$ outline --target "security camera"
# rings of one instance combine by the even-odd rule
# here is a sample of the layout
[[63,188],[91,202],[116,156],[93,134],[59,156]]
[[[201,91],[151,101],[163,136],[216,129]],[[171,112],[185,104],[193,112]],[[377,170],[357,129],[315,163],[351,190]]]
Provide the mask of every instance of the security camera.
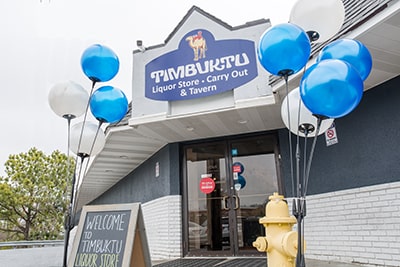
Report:
[[143,52],[147,49],[143,46],[143,41],[141,40],[137,40],[136,43],[137,46],[141,52]]

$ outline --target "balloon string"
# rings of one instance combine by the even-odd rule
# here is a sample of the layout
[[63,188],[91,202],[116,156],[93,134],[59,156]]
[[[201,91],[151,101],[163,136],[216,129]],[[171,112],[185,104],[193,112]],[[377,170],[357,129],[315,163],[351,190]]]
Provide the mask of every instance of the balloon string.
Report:
[[[297,128],[297,138],[296,143],[297,141],[297,145],[299,148],[300,138],[300,129],[301,107],[302,103],[300,91],[300,85],[299,88],[299,98],[298,109]],[[303,168],[303,175],[302,179],[303,183],[304,183],[305,177],[306,153],[308,133],[307,127],[305,127],[305,133],[304,131],[305,137],[304,145]],[[300,197],[302,194],[301,190],[304,190],[304,184],[302,185],[300,183],[300,178],[298,178],[298,188],[299,186],[303,186],[302,187],[298,193],[297,197]],[[306,66],[304,66],[303,71],[303,77],[306,71]],[[298,176],[300,176],[300,172],[298,169]],[[300,163],[299,161],[299,165],[296,167],[299,168]],[[298,153],[300,153],[301,152],[299,150]],[[300,154],[298,155],[300,158]]]
[[[77,189],[80,182],[80,176],[84,159],[85,156],[79,153],[83,135],[85,123],[87,119],[88,109],[89,111],[90,98],[94,89],[96,82],[94,79],[93,81],[91,89],[85,111],[84,116],[82,127],[79,138],[76,158],[75,159],[75,164],[72,179],[70,201],[65,222],[65,232],[66,230],[64,241],[63,267],[67,266],[67,252],[69,240],[70,232],[74,224],[76,207],[77,206],[76,201]],[[68,123],[67,142],[67,177],[71,176],[70,175],[70,152],[71,144],[70,140],[71,132],[71,122],[72,116],[67,116]],[[76,180],[77,166],[78,158],[81,157],[81,161],[79,169],[78,182]],[[64,196],[68,196],[68,185]]]
[[300,124],[301,102],[301,98],[299,94],[298,113],[297,118],[297,122],[296,126],[297,126],[296,145],[296,151],[297,163],[296,168],[297,192],[297,197],[300,197],[301,193],[300,183],[300,159],[301,161],[300,154],[300,145],[299,147],[300,141]]
[[71,122],[72,118],[73,117],[69,116],[67,118],[67,158],[69,158],[70,154],[70,145],[71,141],[70,143],[71,127]]
[[[89,155],[91,155],[99,132],[103,123],[102,121],[99,121],[99,123],[96,133],[94,137],[94,139],[91,146]],[[89,165],[88,162],[85,167],[85,169],[83,173],[85,175],[87,171],[87,169]]]
[[97,79],[93,79],[92,82],[92,91],[95,86],[97,81],[95,80]]
[[[292,196],[296,195],[295,194],[294,175],[293,156],[293,150],[292,146],[293,146],[292,142],[291,133],[290,128],[291,130],[290,115],[290,108],[289,97],[287,97],[287,105],[288,123],[289,129],[288,134],[289,144],[290,162],[291,181],[292,187]],[[289,92],[288,85],[288,75],[286,74],[282,77],[284,77],[286,88],[286,94],[287,96]]]
[[[89,94],[89,98],[87,103],[86,106],[84,114],[83,124],[81,130],[78,143],[77,154],[79,154],[81,144],[82,140],[83,133],[84,131],[85,123],[87,119],[88,112],[90,104],[90,99],[94,90],[95,84],[97,82],[93,81],[90,93]],[[77,161],[79,157],[79,155],[77,155],[76,160]],[[76,172],[76,169],[75,170]]]
[[[70,153],[70,149],[71,121],[72,117],[67,117],[67,122],[68,126],[67,135],[68,140],[67,141],[67,148],[68,146],[67,153],[67,177],[69,177],[71,175],[70,170],[70,159],[69,161]],[[69,216],[72,216],[72,208],[74,200],[74,191],[75,177],[76,163],[74,167],[74,172],[72,178],[71,192],[70,199],[69,207],[68,208]],[[69,232],[70,225],[70,221],[69,222],[68,223],[68,230]],[[66,195],[68,194],[66,190]],[[70,220],[70,217],[69,218],[69,219]]]
[[71,215],[71,220],[74,221],[75,213],[77,204],[76,201],[77,194],[79,183],[80,185],[81,179],[82,166],[84,162],[84,159],[89,156],[86,155],[83,155],[79,156],[80,160],[79,169],[77,177],[78,177],[76,184],[75,182],[76,193],[74,198],[73,207],[73,211]]
[[[87,102],[84,114],[83,122],[82,123],[82,127],[80,132],[77,150],[77,154],[75,160],[76,163],[77,163],[79,158],[81,158],[81,164],[83,163],[83,158],[87,156],[85,155],[81,155],[80,150],[81,145],[82,141],[83,134],[85,126],[85,121],[86,123],[89,108],[90,102],[90,98],[93,92],[95,86],[95,82],[93,82],[89,96],[88,102]],[[71,203],[75,208],[76,198],[77,193],[73,191],[72,195],[75,195],[71,201]],[[74,176],[76,175],[77,171],[78,164],[77,164],[75,164],[74,172]],[[81,172],[81,166],[79,168],[78,181],[80,181],[79,177]],[[78,186],[73,186],[75,187],[71,189],[74,190],[78,188]],[[74,217],[74,213],[72,213],[71,216]],[[77,183],[78,185],[80,184],[78,183]]]
[[[84,116],[83,123],[80,134],[78,143],[77,154],[79,154],[81,144],[82,140],[83,133],[84,131],[85,123],[87,119],[88,112],[90,103],[90,99],[92,95],[94,89],[95,83],[94,81],[92,84],[91,90],[90,92],[88,101],[86,105]],[[79,155],[77,155],[76,160],[78,160]]]
[[302,187],[302,191],[300,196],[305,197],[305,190],[306,170],[307,160],[306,162],[307,156],[307,146],[308,134],[308,130],[306,127],[305,130],[304,135],[305,133],[304,144],[303,161],[303,172]]
[[[68,116],[66,117],[67,121],[67,175],[68,179],[70,175],[70,159],[69,161],[70,153],[70,144],[71,126],[71,120],[74,118],[70,116]],[[64,195],[66,199],[68,196],[68,191],[69,193],[68,187],[68,183],[66,189],[66,190]]]
[[[302,105],[300,90],[300,85],[299,87],[299,97],[298,110],[297,127],[297,142],[299,142],[300,123],[301,111],[301,103]],[[306,67],[304,67],[303,70],[303,76],[304,76],[306,69]]]
[[313,143],[311,149],[307,164],[307,168],[305,176],[305,181],[304,196],[306,196],[308,184],[309,177],[311,166],[312,161],[318,135],[321,126],[322,120],[322,118],[318,116],[317,121],[317,126],[316,133],[314,137]]
[[[63,263],[63,267],[66,267],[67,265],[68,246],[70,234],[71,226],[71,218],[70,214],[72,213],[73,191],[73,184],[71,187],[71,191],[70,202],[68,203],[64,224],[64,231],[65,229],[64,238],[64,244]],[[64,196],[65,201],[68,197],[70,190],[68,190],[68,181],[70,177],[71,173],[70,172],[70,138],[71,124],[72,116],[66,116],[67,122],[67,174],[67,182],[65,191]],[[70,182],[73,182],[74,178],[73,176],[73,180]]]
[[300,173],[300,149],[298,141],[296,144],[296,186],[297,184],[296,191],[296,196],[298,199],[301,195],[301,190]]

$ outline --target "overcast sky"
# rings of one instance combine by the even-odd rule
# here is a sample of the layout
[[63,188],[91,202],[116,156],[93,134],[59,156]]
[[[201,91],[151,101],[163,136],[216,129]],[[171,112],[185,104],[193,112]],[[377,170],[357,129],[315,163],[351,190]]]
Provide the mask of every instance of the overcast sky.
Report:
[[[97,43],[108,46],[118,55],[120,62],[120,70],[116,77],[106,83],[97,86],[111,85],[124,91],[130,103],[131,99],[131,51],[136,49],[136,40],[143,40],[145,47],[163,43],[191,7],[195,5],[232,26],[242,25],[246,22],[264,18],[270,19],[273,26],[288,21],[291,8],[296,0],[200,0],[196,1],[186,0],[32,0],[0,0],[0,7],[0,89],[2,93],[0,99],[0,115],[2,128],[0,132],[0,175],[4,175],[4,164],[10,154],[19,154],[35,147],[49,154],[56,149],[67,153],[67,122],[53,113],[48,104],[48,94],[52,86],[60,81],[73,80],[89,90],[92,82],[82,73],[80,62],[81,54],[87,47]],[[72,125],[80,120],[72,120]]]

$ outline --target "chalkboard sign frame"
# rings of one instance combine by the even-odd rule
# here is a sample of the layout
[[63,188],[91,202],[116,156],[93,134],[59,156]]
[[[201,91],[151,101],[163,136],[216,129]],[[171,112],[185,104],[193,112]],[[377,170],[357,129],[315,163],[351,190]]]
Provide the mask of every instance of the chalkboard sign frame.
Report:
[[[68,263],[68,267],[75,267],[75,262],[79,247],[82,241],[83,233],[85,229],[85,224],[88,214],[108,212],[112,213],[128,211],[130,212],[128,227],[126,234],[125,246],[123,251],[121,267],[151,267],[151,260],[147,241],[147,237],[140,203],[129,203],[125,204],[117,204],[103,205],[83,206],[79,223],[74,240]],[[90,266],[89,262],[87,266]]]

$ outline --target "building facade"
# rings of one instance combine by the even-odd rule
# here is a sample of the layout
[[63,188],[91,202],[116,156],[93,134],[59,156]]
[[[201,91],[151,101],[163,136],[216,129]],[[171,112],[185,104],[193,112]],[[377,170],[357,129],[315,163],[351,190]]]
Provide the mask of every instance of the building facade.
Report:
[[[265,215],[265,205],[273,192],[279,192],[289,199],[294,195],[291,183],[288,131],[281,120],[281,103],[285,93],[281,88],[283,82],[267,73],[257,61],[256,49],[259,38],[271,25],[269,21],[263,19],[232,27],[197,7],[193,7],[162,45],[138,49],[133,52],[133,89],[130,113],[122,122],[108,127],[106,147],[93,161],[83,181],[78,197],[78,206],[117,203],[141,202],[152,260],[196,256],[266,256],[251,247],[255,238],[266,233],[257,220]],[[369,79],[365,81],[365,91],[360,105],[350,114],[334,121],[338,143],[328,146],[325,135],[318,136],[307,193],[307,213],[305,221],[306,257],[385,266],[400,266],[400,172],[399,163],[400,95],[400,52],[395,45],[382,49],[382,43],[373,38],[378,33],[384,35],[383,29],[400,30],[399,1],[365,2],[363,7],[350,6],[354,1],[344,1],[346,8],[346,22],[337,38],[357,38],[368,46],[373,56],[374,68]],[[290,90],[297,87],[299,76],[289,79]],[[313,46],[313,55],[317,54],[323,44]],[[390,41],[400,43],[398,37],[390,36]],[[356,22],[351,14],[357,14],[360,20]],[[385,57],[379,57],[381,50],[386,52]]]

